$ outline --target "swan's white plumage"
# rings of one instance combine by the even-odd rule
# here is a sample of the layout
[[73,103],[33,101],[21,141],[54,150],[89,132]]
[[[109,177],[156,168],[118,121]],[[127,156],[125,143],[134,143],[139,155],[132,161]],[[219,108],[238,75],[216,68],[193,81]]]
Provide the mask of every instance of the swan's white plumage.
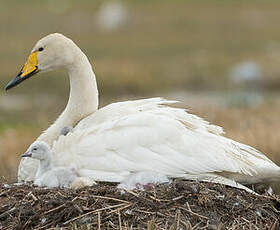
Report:
[[[82,120],[76,127],[73,133],[69,133],[66,137],[62,136],[54,143],[53,150],[59,154],[58,164],[69,164],[74,161],[81,175],[91,177],[97,180],[115,181],[120,182],[133,172],[152,171],[173,177],[183,177],[187,174],[196,175],[209,173],[218,176],[225,175],[243,183],[260,182],[266,177],[275,173],[276,177],[280,175],[279,167],[258,151],[249,146],[241,144],[220,135],[222,131],[220,127],[214,126],[196,116],[189,114],[185,110],[168,106],[167,105],[174,102],[158,98],[125,102],[109,105],[99,110],[92,115]],[[127,104],[128,114],[124,113]]]
[[[172,177],[179,177],[218,182],[241,188],[245,188],[236,182],[247,184],[268,182],[280,180],[280,168],[271,161],[264,155],[252,147],[236,142],[223,136],[223,129],[210,123],[182,109],[173,107],[174,101],[170,101],[160,98],[155,98],[114,103],[97,110],[98,100],[98,93],[94,74],[87,58],[77,46],[69,39],[59,34],[51,34],[42,39],[35,45],[34,50],[43,45],[48,48],[48,52],[38,54],[38,65],[40,70],[46,71],[61,67],[65,68],[69,75],[70,81],[70,97],[65,110],[55,123],[38,138],[52,145],[57,165],[66,166],[74,163],[80,175],[92,178],[96,180],[121,182],[137,172],[150,171]],[[22,161],[19,168],[19,180],[27,180],[33,177],[35,162]],[[59,136],[60,130],[66,126],[74,127],[73,131],[64,136]]]

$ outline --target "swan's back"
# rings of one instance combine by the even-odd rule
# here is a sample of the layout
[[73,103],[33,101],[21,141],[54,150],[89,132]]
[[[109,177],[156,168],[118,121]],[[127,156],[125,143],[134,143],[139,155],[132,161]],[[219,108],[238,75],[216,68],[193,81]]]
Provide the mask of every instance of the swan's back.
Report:
[[87,128],[91,126],[105,122],[117,120],[124,118],[131,115],[140,114],[147,112],[154,114],[162,115],[166,115],[167,117],[174,118],[178,120],[183,123],[190,128],[204,130],[217,134],[224,134],[223,130],[220,126],[213,125],[197,116],[192,114],[188,113],[183,109],[173,107],[171,106],[179,102],[177,101],[173,101],[162,98],[150,98],[148,99],[136,100],[128,101],[113,103],[98,110],[93,114],[83,119],[75,128],[75,130]]

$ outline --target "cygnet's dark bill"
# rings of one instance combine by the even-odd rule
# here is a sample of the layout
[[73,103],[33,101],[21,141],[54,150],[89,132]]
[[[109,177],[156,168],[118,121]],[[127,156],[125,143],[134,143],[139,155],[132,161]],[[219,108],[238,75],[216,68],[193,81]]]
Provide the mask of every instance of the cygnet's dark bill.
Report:
[[17,76],[6,85],[5,90],[8,90],[19,84],[23,81],[29,78],[39,72],[39,70],[37,64],[38,64],[37,59],[37,55],[38,51],[36,51],[30,54],[27,61],[20,71]]
[[28,151],[24,153],[20,156],[23,157],[32,157],[32,155],[30,151]]

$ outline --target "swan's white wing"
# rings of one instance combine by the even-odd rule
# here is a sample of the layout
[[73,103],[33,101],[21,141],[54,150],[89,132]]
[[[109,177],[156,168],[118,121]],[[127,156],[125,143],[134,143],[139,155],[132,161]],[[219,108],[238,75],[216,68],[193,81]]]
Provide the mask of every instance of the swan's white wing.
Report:
[[204,130],[217,134],[222,134],[224,133],[222,128],[218,126],[212,125],[208,122],[195,115],[187,113],[184,109],[175,108],[169,106],[178,103],[178,101],[173,101],[158,97],[159,98],[153,98],[137,100],[127,101],[115,103],[110,104],[98,110],[93,114],[85,118],[79,122],[75,128],[75,130],[81,129],[85,129],[104,122],[114,121],[133,114],[139,113],[148,112],[161,115],[165,115],[171,118],[176,119],[184,123],[187,127],[192,128]]
[[[261,180],[269,175],[279,176],[279,167],[262,154],[249,146],[241,144],[221,136],[222,130],[197,117],[181,109],[161,105],[169,102],[159,99],[151,99],[132,102],[119,103],[105,107],[103,117],[101,109],[95,119],[93,114],[86,122],[87,128],[81,126],[72,133],[59,139],[54,145],[54,151],[60,155],[57,159],[57,164],[76,164],[81,176],[90,176],[97,180],[120,181],[132,172],[145,171],[153,171],[173,177],[183,177],[187,174],[195,175],[199,174],[212,173],[224,175],[247,182]],[[129,112],[125,116],[126,104]]]

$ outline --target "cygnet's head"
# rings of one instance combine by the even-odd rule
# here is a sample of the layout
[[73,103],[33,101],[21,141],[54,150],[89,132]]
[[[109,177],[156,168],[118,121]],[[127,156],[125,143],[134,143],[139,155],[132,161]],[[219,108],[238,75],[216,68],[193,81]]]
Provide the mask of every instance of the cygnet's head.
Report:
[[21,70],[18,74],[13,80],[8,83],[5,89],[7,90],[15,86],[39,72],[44,72],[60,68],[68,68],[72,66],[77,56],[81,53],[79,47],[70,39],[59,33],[54,33],[47,36],[39,40],[33,48],[29,56],[27,61]]
[[67,126],[66,126],[62,128],[60,132],[60,135],[66,136],[67,134],[73,131],[73,127]]
[[42,141],[36,141],[32,144],[31,144],[27,151],[23,154],[20,156],[25,157],[29,157],[40,160],[44,160],[49,158],[50,154],[50,148],[48,144]]

